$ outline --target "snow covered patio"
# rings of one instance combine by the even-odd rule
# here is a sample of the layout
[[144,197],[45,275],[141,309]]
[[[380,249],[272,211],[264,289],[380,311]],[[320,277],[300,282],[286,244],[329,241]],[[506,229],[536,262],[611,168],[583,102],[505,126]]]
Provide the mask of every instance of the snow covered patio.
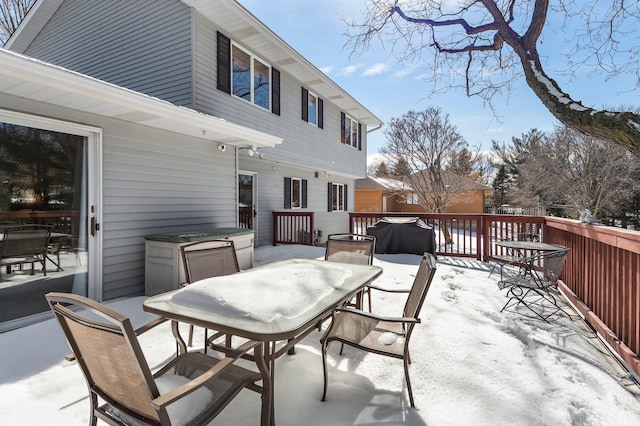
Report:
[[[411,341],[412,359],[411,376],[418,410],[409,409],[401,362],[347,348],[343,356],[338,355],[339,344],[330,348],[330,360],[328,401],[322,403],[322,365],[319,340],[321,332],[313,332],[296,347],[297,355],[278,358],[276,365],[276,421],[278,425],[469,425],[640,425],[640,388],[620,366],[583,322],[561,317],[550,324],[499,311],[505,303],[504,293],[496,288],[497,276],[488,277],[491,265],[459,258],[440,257],[436,274],[421,314],[422,323],[416,327]],[[69,350],[58,324],[52,320],[0,334],[0,411],[3,425],[86,425],[89,411],[86,387],[79,367],[63,360]],[[420,259],[418,255],[375,255],[374,265],[383,267],[385,273],[375,282],[378,286],[404,288],[411,284]],[[238,396],[213,423],[217,425],[254,425],[259,423],[260,398],[254,393],[245,391]],[[141,343],[152,368],[175,354],[175,343],[167,323],[140,337]],[[323,258],[324,248],[305,246],[260,247],[256,252],[256,265],[293,257]],[[151,318],[141,310],[144,296],[107,303],[114,309],[130,316],[136,326]],[[398,316],[405,301],[402,295],[384,295],[372,292],[374,312]]]

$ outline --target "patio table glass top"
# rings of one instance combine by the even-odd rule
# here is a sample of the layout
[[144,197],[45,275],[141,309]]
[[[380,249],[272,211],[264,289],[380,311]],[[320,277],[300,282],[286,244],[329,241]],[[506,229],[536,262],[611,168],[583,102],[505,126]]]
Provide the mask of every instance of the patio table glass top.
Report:
[[376,266],[344,264],[310,259],[289,259],[272,263],[230,275],[202,280],[180,289],[150,297],[144,301],[143,306],[145,311],[173,319],[260,341],[282,340],[292,338],[330,310],[353,297],[360,289],[382,274],[382,269]]
[[545,251],[555,251],[565,249],[566,247],[558,245],[548,243],[533,241],[516,241],[506,240],[504,241],[498,241],[495,243],[497,247],[498,246],[518,250],[527,250],[536,252]]

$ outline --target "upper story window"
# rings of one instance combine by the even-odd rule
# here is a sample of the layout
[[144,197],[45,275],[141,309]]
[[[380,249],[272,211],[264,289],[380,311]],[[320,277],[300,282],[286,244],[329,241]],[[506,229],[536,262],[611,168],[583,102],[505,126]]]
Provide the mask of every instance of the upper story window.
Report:
[[217,88],[227,93],[238,97],[280,116],[280,72],[261,59],[234,43],[226,36],[218,32],[217,37]]
[[308,116],[309,120],[308,121],[310,124],[317,125],[317,113],[318,107],[317,109],[318,100],[317,96],[311,93],[309,93],[308,100]]
[[360,124],[354,119],[343,113],[341,113],[341,142],[345,144],[349,145],[360,150],[362,149],[361,136],[362,129]]
[[270,110],[270,66],[265,63],[236,45],[232,43],[232,93],[237,96],[265,109]]
[[323,128],[323,100],[303,87],[302,90],[302,120],[306,121],[311,124],[315,125],[320,128]]

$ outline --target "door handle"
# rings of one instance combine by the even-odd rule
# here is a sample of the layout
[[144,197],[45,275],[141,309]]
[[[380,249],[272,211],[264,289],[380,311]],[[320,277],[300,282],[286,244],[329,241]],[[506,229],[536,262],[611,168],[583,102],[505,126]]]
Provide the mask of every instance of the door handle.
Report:
[[100,229],[100,224],[96,222],[96,218],[95,217],[91,217],[90,224],[91,236],[95,236],[97,231],[101,230]]

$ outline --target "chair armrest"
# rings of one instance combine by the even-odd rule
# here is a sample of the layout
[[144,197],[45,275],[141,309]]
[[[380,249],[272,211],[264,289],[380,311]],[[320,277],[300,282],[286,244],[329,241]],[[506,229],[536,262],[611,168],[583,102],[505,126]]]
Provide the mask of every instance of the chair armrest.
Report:
[[225,368],[234,363],[247,352],[262,343],[261,342],[249,340],[239,347],[227,353],[225,357],[208,370],[196,378],[156,398],[151,401],[152,405],[157,409],[164,407],[182,398],[202,386],[208,381],[212,379],[222,372]]
[[392,289],[375,286],[371,285],[366,286],[371,289],[373,289],[389,293],[409,293],[411,289]]
[[149,330],[169,320],[167,319],[169,318],[157,318],[142,326],[135,330],[136,337],[137,336],[139,336]]
[[378,320],[380,321],[402,323],[419,323],[422,321],[418,318],[408,317],[386,317],[380,316],[367,312],[359,310],[347,308],[338,308],[333,311],[336,312],[343,312]]

